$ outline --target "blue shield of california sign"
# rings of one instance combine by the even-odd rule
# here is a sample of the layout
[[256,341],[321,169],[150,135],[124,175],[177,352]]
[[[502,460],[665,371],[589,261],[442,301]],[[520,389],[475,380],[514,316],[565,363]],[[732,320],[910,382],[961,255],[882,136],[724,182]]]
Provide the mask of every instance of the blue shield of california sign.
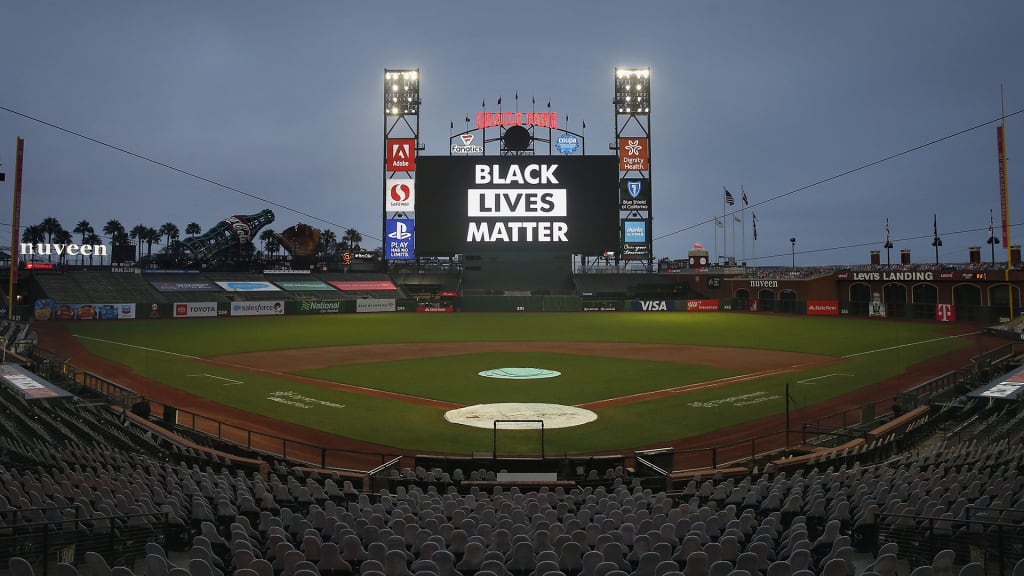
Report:
[[620,210],[627,211],[646,211],[650,209],[650,200],[651,196],[650,187],[650,180],[647,178],[627,178],[620,181]]

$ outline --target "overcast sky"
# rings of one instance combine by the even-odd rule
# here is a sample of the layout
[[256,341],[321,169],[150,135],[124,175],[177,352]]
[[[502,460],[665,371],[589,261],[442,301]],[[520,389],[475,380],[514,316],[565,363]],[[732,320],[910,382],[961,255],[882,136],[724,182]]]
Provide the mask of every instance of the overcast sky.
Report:
[[[1023,109],[1024,1],[934,1],[516,1],[163,1],[9,1],[0,18],[0,105],[318,217],[324,222],[274,206],[277,230],[301,221],[339,232],[354,227],[368,238],[363,247],[380,245],[384,68],[419,68],[422,76],[421,139],[428,154],[447,155],[449,128],[503,96],[505,110],[518,91],[521,109],[546,101],[576,131],[585,120],[588,152],[606,154],[614,135],[613,80],[615,66],[650,66],[655,257],[682,257],[697,242],[766,265],[789,265],[791,236],[796,238],[797,264],[867,263],[869,250],[882,247],[888,217],[896,249],[911,248],[915,262],[933,262],[932,219],[937,214],[942,261],[966,262],[968,245],[985,245],[990,208],[999,216],[995,125],[989,125],[838,179],[747,209],[745,231],[738,225],[716,236],[712,218],[721,213],[723,185],[739,200],[741,185],[754,204],[1000,117],[1000,83],[1005,85],[1007,114]],[[26,139],[22,225],[55,215],[69,229],[84,218],[98,228],[113,217],[127,226],[200,223],[204,230],[225,216],[259,212],[267,203],[200,181],[0,109],[0,169],[9,175],[0,186],[0,233],[9,234],[16,136]],[[1012,214],[1024,214],[1021,194],[1024,123],[1023,113],[1006,119]],[[751,211],[757,214],[759,239],[752,246]]]

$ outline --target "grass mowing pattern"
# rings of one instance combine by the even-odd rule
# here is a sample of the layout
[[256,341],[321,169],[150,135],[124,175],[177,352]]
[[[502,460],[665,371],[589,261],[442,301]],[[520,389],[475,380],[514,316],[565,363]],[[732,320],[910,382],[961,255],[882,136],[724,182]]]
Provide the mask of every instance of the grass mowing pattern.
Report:
[[[340,366],[297,372],[309,377],[470,405],[474,404],[508,402],[534,402],[572,405],[732,376],[740,372],[706,366],[665,362],[640,361],[556,353],[483,353],[400,361],[378,362]],[[481,371],[501,367],[529,367],[556,370],[562,374],[553,379],[511,380],[488,378],[477,375]]]
[[[598,421],[579,427],[547,431],[545,448],[551,453],[578,453],[650,446],[783,412],[785,383],[840,372],[856,375],[793,385],[792,395],[797,404],[806,406],[900,373],[909,365],[973,343],[972,339],[943,339],[945,325],[843,318],[794,317],[727,313],[603,314],[549,313],[541,314],[382,314],[121,322],[78,322],[70,325],[75,334],[196,356],[344,344],[452,341],[597,341],[693,344],[798,351],[840,356],[931,340],[935,341],[854,357],[832,366],[600,410]],[[260,375],[255,375],[153,351],[85,339],[81,342],[94,353],[132,367],[139,374],[234,407],[350,437],[417,451],[433,451],[464,455],[491,449],[491,431],[445,423],[442,411]],[[502,449],[532,451],[536,449],[536,432],[501,432]],[[307,409],[272,400],[275,392],[285,392],[346,406],[338,409],[311,403]],[[225,386],[223,381],[188,375],[204,373],[244,381],[241,385]],[[728,399],[746,395],[750,403],[738,405]],[[659,388],[679,385],[677,376]],[[413,367],[405,380],[421,377]],[[365,375],[374,373],[374,365],[364,365]],[[611,359],[625,367],[634,361]],[[375,365],[384,374],[388,364]],[[701,406],[718,401],[715,409]],[[594,379],[604,376],[595,369]]]

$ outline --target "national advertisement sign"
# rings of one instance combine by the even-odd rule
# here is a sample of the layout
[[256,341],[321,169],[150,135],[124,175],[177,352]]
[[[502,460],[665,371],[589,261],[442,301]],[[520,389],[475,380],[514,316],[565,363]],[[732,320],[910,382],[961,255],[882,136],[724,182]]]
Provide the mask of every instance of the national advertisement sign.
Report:
[[718,300],[686,300],[686,310],[692,312],[713,312],[719,310],[719,304]]
[[203,280],[198,280],[194,281],[153,281],[149,283],[159,292],[198,292],[202,291],[219,292],[220,288],[212,282]]
[[384,254],[385,260],[413,260],[415,256],[415,222],[411,219],[387,219],[385,223],[385,247]]
[[218,316],[218,307],[216,302],[189,302],[185,303],[174,303],[173,308],[173,318],[179,318],[206,317],[214,317]]
[[230,308],[230,316],[251,316],[274,315],[284,315],[284,306],[283,301],[244,301],[242,302],[232,302]]
[[396,312],[396,303],[395,299],[356,299],[356,312],[359,313],[386,312]]
[[838,301],[807,300],[807,315],[818,316],[839,316],[839,305]]
[[341,301],[315,300],[310,301],[304,301],[298,302],[294,313],[301,314],[318,314],[339,313],[343,310]]
[[291,281],[277,280],[273,283],[285,291],[335,291],[336,289],[322,281],[318,280],[297,280]]
[[280,288],[269,282],[261,281],[218,281],[215,283],[226,291],[233,292],[247,292],[270,291],[280,291]]

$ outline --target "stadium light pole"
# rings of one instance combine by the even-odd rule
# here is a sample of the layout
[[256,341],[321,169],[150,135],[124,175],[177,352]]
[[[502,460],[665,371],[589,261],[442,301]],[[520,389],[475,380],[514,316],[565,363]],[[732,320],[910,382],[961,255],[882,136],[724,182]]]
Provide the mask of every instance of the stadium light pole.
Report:
[[793,270],[795,271],[795,244],[796,240],[795,236],[790,238],[791,246],[791,258],[792,262],[791,265]]

